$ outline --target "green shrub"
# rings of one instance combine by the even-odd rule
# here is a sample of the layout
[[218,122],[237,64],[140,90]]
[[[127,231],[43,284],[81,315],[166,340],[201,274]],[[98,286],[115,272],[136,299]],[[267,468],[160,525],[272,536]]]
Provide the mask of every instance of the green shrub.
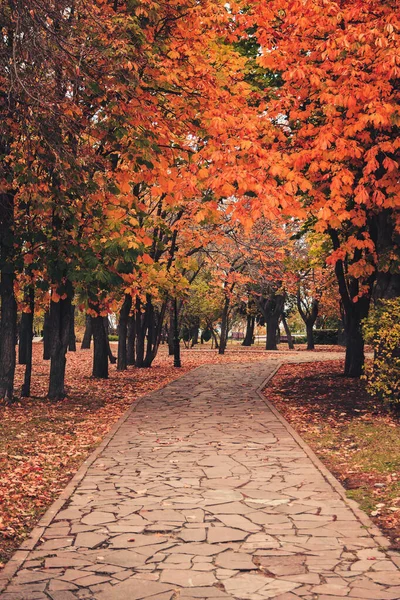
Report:
[[206,342],[208,342],[211,338],[212,337],[212,333],[210,329],[207,328],[203,331],[202,336],[203,340]]
[[315,344],[322,345],[338,345],[338,329],[314,329],[314,340]]
[[370,313],[369,317],[365,320],[363,328],[365,341],[373,347],[374,357],[372,363],[367,363],[364,377],[367,382],[367,389],[369,393],[391,403],[400,403],[400,297],[392,300],[381,301]]
[[109,334],[108,337],[109,341],[118,341],[118,335]]

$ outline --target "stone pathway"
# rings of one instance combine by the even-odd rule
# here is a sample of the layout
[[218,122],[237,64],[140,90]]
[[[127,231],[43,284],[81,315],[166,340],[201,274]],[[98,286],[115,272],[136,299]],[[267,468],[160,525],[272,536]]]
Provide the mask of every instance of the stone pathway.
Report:
[[5,600],[72,600],[81,599],[114,600],[236,599],[319,600],[357,599],[400,600],[400,559],[384,550],[385,541],[371,523],[344,500],[339,486],[288,427],[268,406],[257,391],[277,363],[273,359],[259,363],[203,366],[164,388],[143,398],[130,413],[92,463],[58,512],[50,517],[33,550],[16,554],[17,572],[0,597]]

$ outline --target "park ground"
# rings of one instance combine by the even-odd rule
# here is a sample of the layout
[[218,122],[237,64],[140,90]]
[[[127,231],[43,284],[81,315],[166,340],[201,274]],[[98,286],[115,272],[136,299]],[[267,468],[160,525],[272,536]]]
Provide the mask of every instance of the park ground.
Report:
[[[78,351],[68,355],[67,380],[69,395],[64,401],[54,404],[45,399],[49,363],[41,360],[41,345],[35,343],[34,354],[35,377],[32,398],[22,400],[9,407],[0,407],[0,562],[4,563],[28,534],[45,510],[59,494],[85,459],[127,408],[141,396],[166,384],[199,365],[205,364],[262,361],[278,353],[263,352],[260,348],[246,349],[232,346],[223,357],[208,349],[182,351],[182,369],[174,369],[164,347],[151,369],[133,369],[120,373],[112,368],[109,380],[93,380],[90,376],[92,355],[90,351]],[[374,399],[368,398],[362,381],[349,380],[341,376],[343,354],[339,354],[330,361],[283,365],[268,387],[267,396],[289,421],[348,490],[348,495],[360,502],[361,506],[389,536],[394,547],[400,547],[400,437],[399,418]],[[319,347],[312,356],[313,362],[318,360],[319,351],[334,352],[334,347]],[[18,386],[22,376],[22,368],[18,367]]]

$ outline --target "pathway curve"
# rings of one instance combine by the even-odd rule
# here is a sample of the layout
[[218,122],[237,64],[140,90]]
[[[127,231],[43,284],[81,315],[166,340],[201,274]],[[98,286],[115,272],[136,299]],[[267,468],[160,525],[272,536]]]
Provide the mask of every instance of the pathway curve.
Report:
[[102,449],[61,508],[52,518],[32,550],[15,556],[22,564],[1,597],[5,600],[74,600],[78,599],[115,600],[235,599],[322,600],[352,599],[399,600],[400,594],[399,559],[379,547],[386,543],[370,522],[351,507],[342,496],[340,486],[324,470],[309,450],[265,402],[257,390],[276,367],[276,361],[258,363],[203,366],[140,401]]

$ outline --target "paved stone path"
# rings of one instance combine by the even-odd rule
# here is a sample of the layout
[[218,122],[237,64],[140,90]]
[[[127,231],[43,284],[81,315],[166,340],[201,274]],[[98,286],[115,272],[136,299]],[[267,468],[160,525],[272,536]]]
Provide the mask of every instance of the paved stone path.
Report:
[[341,495],[340,488],[278,417],[256,391],[277,364],[272,360],[260,363],[204,366],[141,400],[96,458],[67,501],[44,530],[34,549],[22,556],[21,566],[1,597],[5,600],[73,600],[78,599],[115,600],[236,599],[321,600],[353,599],[395,600],[400,598],[400,561],[378,546],[386,542],[368,520],[361,520]]

